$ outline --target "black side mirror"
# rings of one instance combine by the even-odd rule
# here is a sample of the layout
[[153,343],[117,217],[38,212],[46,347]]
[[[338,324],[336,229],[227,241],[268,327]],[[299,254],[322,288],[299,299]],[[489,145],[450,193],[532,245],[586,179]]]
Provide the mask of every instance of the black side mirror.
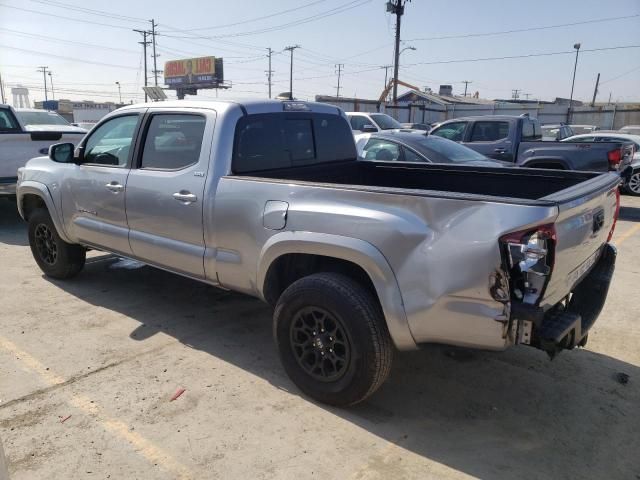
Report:
[[54,161],[58,163],[73,163],[74,159],[74,145],[71,143],[61,143],[49,146],[49,158]]
[[378,131],[378,130],[374,125],[370,124],[364,124],[361,130],[364,133],[374,133]]

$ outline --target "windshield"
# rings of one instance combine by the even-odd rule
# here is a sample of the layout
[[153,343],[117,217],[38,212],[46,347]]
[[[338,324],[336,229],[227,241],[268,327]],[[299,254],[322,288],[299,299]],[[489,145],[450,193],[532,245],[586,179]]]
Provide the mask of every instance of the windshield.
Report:
[[416,139],[415,142],[410,142],[423,154],[437,163],[457,163],[477,161],[491,161],[487,157],[469,148],[452,141],[440,137],[428,136],[427,137]]
[[382,130],[399,129],[403,128],[401,124],[397,121],[388,115],[384,114],[371,114],[370,116],[375,122]]
[[16,111],[17,116],[23,125],[69,125],[69,123],[62,117],[56,113],[42,110],[41,112],[20,111]]

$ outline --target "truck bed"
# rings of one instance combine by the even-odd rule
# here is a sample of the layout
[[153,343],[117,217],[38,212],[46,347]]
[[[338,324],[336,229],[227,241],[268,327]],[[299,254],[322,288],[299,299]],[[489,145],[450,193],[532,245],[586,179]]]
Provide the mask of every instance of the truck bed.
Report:
[[359,186],[410,189],[458,194],[467,194],[515,199],[538,200],[561,191],[578,185],[599,175],[593,172],[573,172],[543,169],[495,168],[454,165],[406,164],[374,162],[348,161],[343,162],[260,172],[253,172],[249,175],[254,177]]

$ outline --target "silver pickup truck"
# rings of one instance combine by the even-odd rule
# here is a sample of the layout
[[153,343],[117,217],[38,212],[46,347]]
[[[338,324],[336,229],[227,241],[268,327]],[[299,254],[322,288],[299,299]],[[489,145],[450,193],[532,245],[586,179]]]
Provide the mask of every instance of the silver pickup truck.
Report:
[[349,123],[341,109],[324,104],[284,101],[253,101],[177,102],[129,106],[109,115],[76,147],[62,143],[51,147],[48,157],[35,158],[19,171],[18,210],[28,224],[29,243],[36,261],[46,275],[64,280],[81,272],[88,248],[112,252],[207,283],[258,297],[274,306],[274,335],[285,370],[301,391],[322,402],[343,406],[362,401],[379,387],[390,371],[394,349],[410,350],[428,342],[502,351],[515,344],[532,345],[550,354],[585,344],[588,332],[603,307],[614,268],[616,252],[610,242],[619,209],[618,174],[469,166],[358,161]]

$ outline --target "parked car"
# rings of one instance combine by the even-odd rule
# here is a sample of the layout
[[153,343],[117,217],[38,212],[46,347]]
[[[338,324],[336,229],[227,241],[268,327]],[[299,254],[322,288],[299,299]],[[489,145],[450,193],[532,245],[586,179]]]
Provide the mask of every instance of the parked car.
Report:
[[569,126],[572,131],[574,135],[586,134],[595,132],[599,130],[601,130],[599,126],[591,125],[579,125],[571,124],[573,125],[569,125]]
[[56,113],[43,110],[29,109],[15,109],[8,105],[0,105],[0,197],[10,197],[15,195],[18,168],[24,166],[29,159],[39,155],[46,154],[50,145],[60,141],[77,142],[85,135],[86,130],[71,126],[66,120]]
[[382,113],[352,112],[345,112],[354,134],[365,133],[369,133],[392,130],[408,130],[403,128],[402,124],[389,115]]
[[502,167],[513,165],[509,163],[489,158],[471,149],[452,141],[436,136],[422,136],[404,132],[382,132],[380,133],[355,135],[356,145],[359,158],[370,161],[426,163],[455,163],[468,165]]
[[625,126],[620,129],[620,133],[632,134],[636,135],[640,135],[640,125],[628,125],[630,126]]
[[591,143],[581,144],[541,141],[542,134],[540,125],[537,120],[528,116],[504,116],[496,115],[458,118],[444,122],[432,130],[429,135],[440,136],[458,142],[489,157],[514,163],[517,166],[573,170],[598,171],[616,171],[630,164],[633,153],[633,143],[621,141],[605,143]]
[[624,190],[628,193],[636,196],[640,195],[640,134],[636,135],[612,131],[603,131],[591,134],[577,135],[564,140],[563,142],[585,143],[600,142],[614,142],[618,141],[631,142],[634,144],[635,151],[633,154],[631,165],[631,172],[628,176],[624,184]]
[[[274,306],[274,335],[282,363],[293,382],[306,394],[328,404],[350,405],[369,397],[384,381],[390,371],[394,349],[411,350],[427,342],[499,350],[518,344],[531,345],[552,355],[583,344],[604,303],[615,265],[616,249],[609,244],[618,214],[618,173],[573,172],[359,161],[347,117],[336,106],[295,101],[256,101],[166,102],[123,107],[106,116],[76,147],[67,142],[51,147],[49,156],[33,159],[19,171],[18,210],[28,224],[28,239],[35,261],[47,276],[67,280],[82,271],[87,248],[108,251],[201,281],[260,298]],[[166,135],[187,140],[163,142]]]
[[574,135],[575,133],[569,125],[561,124],[555,125],[541,125],[542,135],[542,141],[559,141]]
[[419,123],[403,123],[401,124],[404,130],[405,129],[428,132],[431,130],[431,126],[427,124]]

